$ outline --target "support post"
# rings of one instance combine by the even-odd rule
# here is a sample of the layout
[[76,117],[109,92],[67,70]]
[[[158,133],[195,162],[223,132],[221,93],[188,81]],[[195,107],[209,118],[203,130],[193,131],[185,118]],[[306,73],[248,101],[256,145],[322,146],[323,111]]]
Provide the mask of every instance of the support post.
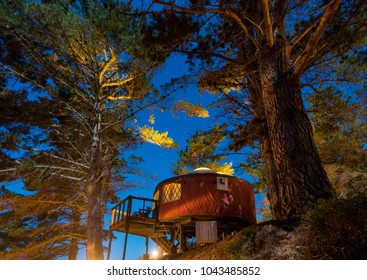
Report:
[[148,251],[149,245],[149,239],[150,238],[146,237],[145,246],[146,244],[146,249],[145,253],[143,257],[144,260],[149,260],[150,258]]
[[183,224],[180,223],[179,228],[180,228],[180,232],[179,241],[181,251],[183,251],[187,249],[186,244],[186,239],[185,237]]
[[125,235],[124,246],[122,260],[125,260],[126,256],[127,243],[128,239],[129,230],[130,218],[132,207],[132,197],[129,197],[128,199],[127,214],[126,218]]
[[125,260],[126,256],[127,243],[128,239],[128,233],[129,235],[128,228],[125,234],[124,246],[122,260]]
[[146,249],[146,255],[148,255],[149,242],[149,238],[147,236],[146,239],[146,243],[145,241]]
[[110,226],[109,232],[109,236],[108,247],[107,260],[110,260],[110,255],[111,251],[112,241],[113,235],[111,227]]

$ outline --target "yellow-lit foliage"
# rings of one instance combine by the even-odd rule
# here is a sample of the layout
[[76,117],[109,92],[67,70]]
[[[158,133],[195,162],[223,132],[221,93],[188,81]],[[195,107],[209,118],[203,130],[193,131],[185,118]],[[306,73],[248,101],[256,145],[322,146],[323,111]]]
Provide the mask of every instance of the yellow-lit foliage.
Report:
[[234,174],[234,170],[232,166],[232,162],[228,163],[224,163],[222,164],[216,163],[208,163],[206,167],[207,167],[218,173],[220,173],[228,175],[232,175]]
[[205,118],[209,117],[209,112],[204,108],[203,108],[201,104],[196,104],[196,105],[186,101],[182,100],[175,102],[175,107],[176,111],[181,112],[183,112],[192,117],[194,116],[198,117]]
[[151,127],[145,126],[140,129],[140,136],[146,141],[154,144],[164,148],[173,149],[178,147],[178,145],[172,138],[168,137],[168,132],[163,132],[161,133],[153,128]]
[[150,114],[149,119],[148,117],[148,121],[150,124],[154,124],[155,122],[155,118],[154,114]]

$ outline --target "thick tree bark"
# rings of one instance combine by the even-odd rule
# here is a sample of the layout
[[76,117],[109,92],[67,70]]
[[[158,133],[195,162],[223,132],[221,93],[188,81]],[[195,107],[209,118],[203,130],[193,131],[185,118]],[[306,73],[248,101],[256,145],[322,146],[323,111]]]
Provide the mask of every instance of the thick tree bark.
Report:
[[90,181],[88,187],[88,191],[87,195],[88,199],[87,222],[87,243],[86,258],[89,260],[99,260],[104,259],[103,254],[103,247],[102,243],[103,237],[101,206],[101,185],[100,181],[101,165],[101,113],[99,102],[97,102],[95,110],[95,122],[93,130],[93,137],[91,153]]
[[[254,112],[254,120],[256,123],[256,129],[255,134],[259,140],[260,148],[264,171],[264,178],[266,181],[266,187],[276,193],[278,188],[277,181],[275,165],[272,147],[270,141],[264,105],[262,97],[261,86],[261,81],[260,76],[256,74],[250,78],[250,84],[248,88],[251,97],[251,101]],[[253,72],[257,73],[256,71]]]
[[98,182],[95,180],[89,184],[88,189],[88,215],[87,222],[88,220],[87,229],[87,245],[86,258],[89,260],[100,260],[104,259],[103,255],[102,234],[101,220],[100,205],[100,201],[98,193]]
[[302,100],[299,79],[294,77],[291,72],[283,69],[288,69],[281,50],[272,48],[267,53],[263,52],[260,71],[262,103],[265,120],[265,126],[261,142],[261,151],[263,156],[266,179],[268,187],[268,196],[272,212],[275,219],[284,220],[299,216],[304,213],[306,209],[314,204],[316,200],[330,197],[332,193],[332,187],[322,166],[318,152],[313,139],[312,125],[308,117]]

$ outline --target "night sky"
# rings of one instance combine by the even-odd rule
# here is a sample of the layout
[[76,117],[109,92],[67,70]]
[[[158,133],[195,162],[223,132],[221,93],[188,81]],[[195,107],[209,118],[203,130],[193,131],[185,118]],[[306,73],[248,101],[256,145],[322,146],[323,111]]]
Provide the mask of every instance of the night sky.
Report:
[[[195,86],[190,86],[189,88],[175,93],[173,97],[178,100],[183,99],[191,102],[195,104],[200,103],[209,110],[209,118],[190,117],[183,113],[175,114],[169,111],[163,111],[154,110],[145,112],[138,121],[143,122],[147,120],[150,113],[154,113],[155,119],[154,128],[160,132],[167,131],[169,136],[179,143],[180,148],[172,150],[164,149],[152,144],[148,143],[143,144],[138,150],[132,153],[144,157],[144,162],[141,166],[145,173],[156,178],[156,181],[145,177],[129,176],[128,179],[135,183],[139,187],[132,189],[125,190],[118,194],[121,200],[130,195],[148,198],[153,198],[153,193],[156,186],[159,182],[174,176],[172,172],[172,164],[178,160],[178,152],[182,149],[186,147],[186,139],[193,135],[196,130],[206,130],[210,128],[216,120],[216,113],[214,109],[209,109],[206,107],[216,100],[217,96],[212,94],[207,94],[199,95],[198,90]],[[154,79],[154,83],[158,86],[167,82],[172,78],[179,77],[188,71],[188,67],[185,63],[185,58],[176,54],[172,56],[158,72]],[[134,260],[142,256],[145,252],[145,238],[136,236],[130,234],[128,238],[128,244],[126,254],[126,259]],[[123,251],[123,245],[125,234],[117,232],[114,233],[118,240],[113,240],[110,259],[121,259]],[[241,160],[241,156],[233,156],[227,159],[227,163],[232,161],[234,166]],[[252,178],[243,173],[238,176],[251,182]],[[149,241],[150,253],[155,246],[154,241]],[[110,216],[105,217],[105,228],[108,228]],[[265,195],[260,195],[255,198],[258,202],[262,200]],[[80,254],[80,258],[84,258],[84,254]]]

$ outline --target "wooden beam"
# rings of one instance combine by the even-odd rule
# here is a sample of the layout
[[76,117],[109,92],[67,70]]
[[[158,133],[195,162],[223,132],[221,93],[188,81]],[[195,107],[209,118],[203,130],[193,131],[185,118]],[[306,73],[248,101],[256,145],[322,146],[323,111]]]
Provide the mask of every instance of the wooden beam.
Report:
[[126,256],[127,245],[128,237],[129,232],[128,223],[127,224],[126,230],[127,228],[125,235],[124,246],[122,260],[125,260]]

